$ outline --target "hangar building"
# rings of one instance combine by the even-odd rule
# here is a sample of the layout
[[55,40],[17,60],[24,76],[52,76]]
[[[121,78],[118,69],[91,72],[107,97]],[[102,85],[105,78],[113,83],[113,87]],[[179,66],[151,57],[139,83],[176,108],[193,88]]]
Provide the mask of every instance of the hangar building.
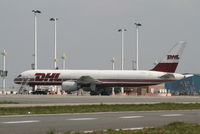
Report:
[[195,95],[200,93],[200,75],[198,74],[194,74],[194,76],[180,80],[172,82],[167,83],[165,84],[165,88],[171,91],[172,94],[181,95]]

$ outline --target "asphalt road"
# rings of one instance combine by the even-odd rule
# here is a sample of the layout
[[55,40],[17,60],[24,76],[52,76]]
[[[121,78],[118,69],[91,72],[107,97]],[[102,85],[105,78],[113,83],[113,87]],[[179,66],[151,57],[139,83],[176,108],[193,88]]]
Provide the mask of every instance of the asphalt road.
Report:
[[68,104],[68,105],[87,104],[130,104],[149,103],[171,102],[182,103],[200,103],[200,96],[174,96],[170,97],[168,96],[164,97],[152,96],[72,96],[52,95],[9,95],[3,96],[5,95],[0,95],[0,102],[4,101],[8,101],[19,102],[20,104],[29,105],[27,106],[34,105],[41,105],[39,104],[48,105],[55,105],[55,104],[59,105],[63,105]]
[[200,123],[200,110],[179,110],[175,111],[158,111],[136,112],[121,112],[99,113],[95,113],[73,114],[67,114],[39,115],[17,116],[0,116],[0,133],[3,134],[43,134],[51,130],[56,130],[57,132],[76,131],[84,131],[103,130],[111,128],[114,129],[140,129],[146,127],[152,127],[167,124],[171,122],[178,121],[182,121],[194,123]]

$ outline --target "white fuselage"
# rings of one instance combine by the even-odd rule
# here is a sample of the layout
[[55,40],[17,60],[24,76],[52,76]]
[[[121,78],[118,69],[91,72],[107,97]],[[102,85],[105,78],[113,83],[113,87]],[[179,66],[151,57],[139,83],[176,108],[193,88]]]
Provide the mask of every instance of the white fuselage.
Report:
[[163,72],[151,71],[145,71],[125,70],[75,70],[30,70],[24,72],[18,77],[13,81],[17,84],[22,84],[22,83],[25,79],[29,79],[28,80],[27,84],[31,86],[38,85],[61,85],[63,82],[68,81],[74,81],[78,80],[83,76],[88,76],[92,77],[92,78],[102,82],[99,86],[109,87],[113,87],[121,86],[128,87],[139,86],[154,85],[167,82],[170,81],[180,80],[180,79],[184,78],[184,75],[175,73],[171,73],[169,74],[173,74],[174,78],[168,78],[164,79],[160,77],[162,76],[170,73]]

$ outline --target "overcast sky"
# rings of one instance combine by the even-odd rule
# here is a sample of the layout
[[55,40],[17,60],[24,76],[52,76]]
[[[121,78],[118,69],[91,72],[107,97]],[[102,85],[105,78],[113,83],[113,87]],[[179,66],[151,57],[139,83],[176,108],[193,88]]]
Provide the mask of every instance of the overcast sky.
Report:
[[[120,41],[121,37],[119,32],[116,31],[120,28],[125,28],[128,30],[125,34],[125,69],[132,69],[131,60],[136,58],[136,29],[134,23],[138,22],[142,23],[142,27],[140,27],[139,32],[140,58],[139,69],[151,69],[155,60],[160,60],[177,41],[182,40],[186,41],[187,45],[180,63],[176,72],[185,73],[190,72],[195,73],[199,73],[200,64],[199,60],[200,40],[200,30],[199,26],[200,22],[200,0],[0,0],[0,52],[5,48],[8,52],[6,68],[9,72],[7,86],[12,86],[14,77],[26,70],[30,69],[33,62],[34,42],[34,18],[32,10],[37,9],[42,11],[42,15],[38,15],[38,69],[53,69],[54,26],[52,22],[48,21],[50,17],[56,17],[59,19],[57,23],[57,41],[58,57],[60,58],[64,52],[68,56],[67,63],[67,67],[71,69],[111,69],[112,67],[110,60],[114,57],[117,59],[116,64],[116,69],[120,69],[121,60],[120,57],[121,53],[120,49],[121,45]],[[3,59],[1,55],[0,62],[0,68],[2,68]],[[61,67],[61,61],[57,64]]]

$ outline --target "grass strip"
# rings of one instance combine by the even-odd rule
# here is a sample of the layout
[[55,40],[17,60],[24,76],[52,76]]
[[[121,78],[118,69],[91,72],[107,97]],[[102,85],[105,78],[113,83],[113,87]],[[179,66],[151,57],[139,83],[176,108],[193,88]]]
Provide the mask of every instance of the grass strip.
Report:
[[200,109],[200,103],[198,103],[192,104],[194,103],[189,104],[171,103],[160,103],[156,104],[121,104],[109,105],[105,104],[95,105],[88,105],[68,106],[46,106],[26,107],[1,107],[0,110],[0,115],[17,115],[36,114],[48,114],[67,113],[75,113],[102,112],[110,112],[129,111],[143,111],[162,110],[185,110]]
[[[139,130],[121,130],[117,131],[115,130],[109,129],[106,131],[95,131],[88,134],[199,134],[200,132],[200,125],[198,124],[191,123],[179,122],[174,122],[167,125],[159,127],[151,128],[146,128]],[[72,132],[58,133],[54,131],[50,131],[45,134],[86,134],[83,132]]]
[[18,102],[8,101],[0,101],[0,104],[20,104]]

